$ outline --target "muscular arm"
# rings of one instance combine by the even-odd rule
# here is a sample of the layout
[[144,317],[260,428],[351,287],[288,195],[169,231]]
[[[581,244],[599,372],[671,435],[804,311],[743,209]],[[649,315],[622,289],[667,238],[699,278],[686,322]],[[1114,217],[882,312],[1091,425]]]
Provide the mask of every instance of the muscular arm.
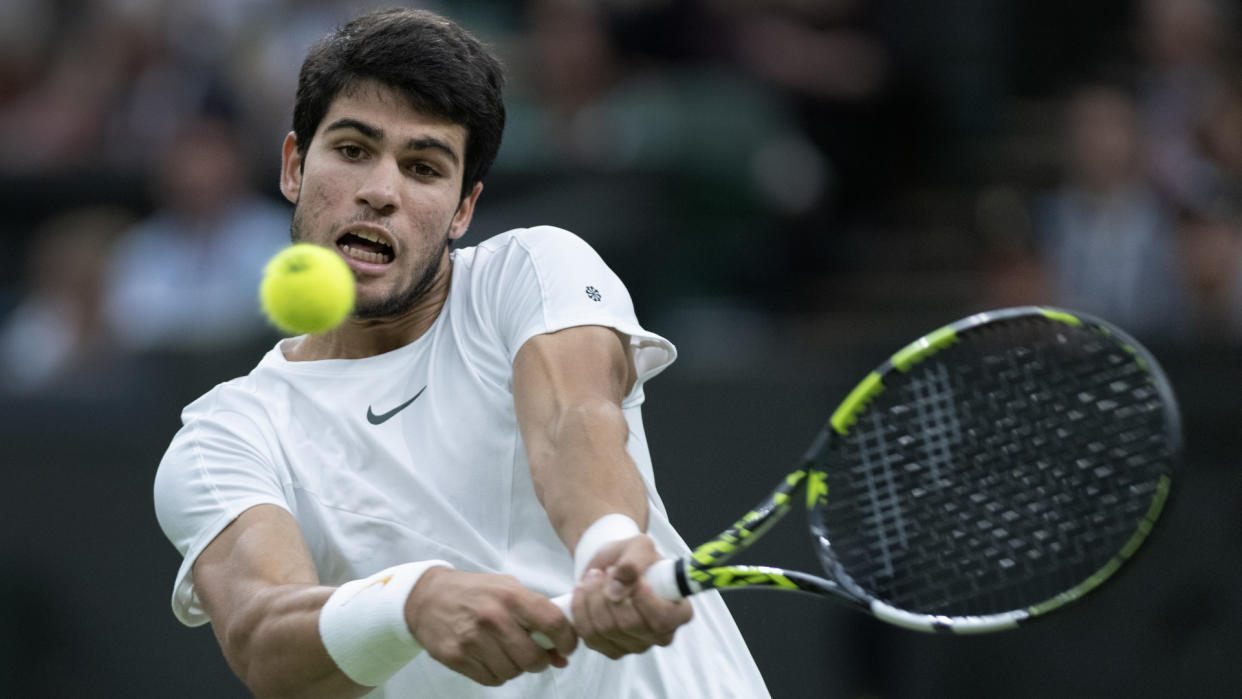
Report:
[[318,632],[319,611],[335,589],[319,585],[316,571],[295,519],[283,509],[267,504],[249,509],[228,526],[200,555],[194,566],[195,584],[228,664],[252,692],[261,697],[301,696],[318,697],[357,697],[371,689],[357,685],[342,674],[324,648]]
[[645,530],[647,515],[646,487],[635,465],[625,449],[629,428],[620,404],[636,380],[629,354],[628,339],[607,328],[585,325],[531,338],[519,351],[514,362],[514,394],[518,420],[527,450],[536,492],[560,538],[572,552],[584,530],[600,517],[610,513],[627,514]]
[[[289,513],[279,507],[264,505],[248,509],[222,532],[200,555],[194,566],[195,584],[229,666],[257,697],[357,697],[373,689],[356,684],[343,674],[325,649],[319,631],[319,613],[336,588],[319,585],[315,568],[297,523]],[[411,591],[404,606],[405,620],[413,636],[439,662],[481,684],[496,686],[524,672],[540,672],[550,664],[564,666],[578,639],[555,605],[506,576],[471,573],[438,566],[428,569]],[[557,649],[545,651],[530,641],[529,630],[539,630],[554,641]]]
[[[626,450],[629,430],[621,404],[637,380],[627,337],[609,328],[584,325],[534,337],[525,343],[515,358],[513,383],[517,418],[527,450],[535,492],[562,541],[573,552],[584,531],[601,516],[617,513],[629,516],[645,531],[648,517],[646,484]],[[660,558],[652,542],[645,534],[602,547],[587,565],[587,571],[576,590],[573,605],[574,625],[588,646],[614,658],[670,643],[676,628],[690,619],[692,610],[686,601],[670,602],[657,598],[641,577],[646,568]]]

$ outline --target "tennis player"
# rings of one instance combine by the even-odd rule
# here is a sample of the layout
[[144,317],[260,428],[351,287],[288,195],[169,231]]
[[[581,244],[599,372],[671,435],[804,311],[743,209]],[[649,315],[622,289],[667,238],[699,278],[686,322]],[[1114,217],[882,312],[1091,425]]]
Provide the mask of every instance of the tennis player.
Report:
[[[348,262],[357,281],[357,309],[338,330],[283,340],[247,376],[219,385],[190,405],[155,477],[155,504],[161,527],[183,556],[171,600],[176,617],[191,627],[210,622],[231,669],[258,696],[491,697],[765,697],[766,688],[728,611],[716,593],[671,603],[656,596],[640,575],[656,559],[688,553],[657,496],[640,414],[644,384],[675,360],[674,346],[639,325],[625,286],[584,241],[551,226],[512,230],[467,249],[451,245],[466,232],[503,131],[502,75],[497,62],[462,28],[427,11],[395,10],[361,16],[312,48],[300,72],[292,131],[283,142],[281,188],[295,205],[291,238],[332,247]],[[573,589],[572,623],[548,597]],[[535,631],[551,640],[551,650],[531,639]]]

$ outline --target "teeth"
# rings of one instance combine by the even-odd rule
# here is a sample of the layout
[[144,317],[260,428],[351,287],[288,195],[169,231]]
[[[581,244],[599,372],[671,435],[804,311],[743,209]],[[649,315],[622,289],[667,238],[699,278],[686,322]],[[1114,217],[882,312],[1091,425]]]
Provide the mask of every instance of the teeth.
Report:
[[386,245],[388,245],[387,241],[378,234],[373,232],[365,231],[351,231],[352,234],[360,238],[370,241]]
[[392,259],[386,254],[367,251],[354,248],[345,243],[341,247],[345,254],[354,259],[364,262],[380,264],[387,263]]

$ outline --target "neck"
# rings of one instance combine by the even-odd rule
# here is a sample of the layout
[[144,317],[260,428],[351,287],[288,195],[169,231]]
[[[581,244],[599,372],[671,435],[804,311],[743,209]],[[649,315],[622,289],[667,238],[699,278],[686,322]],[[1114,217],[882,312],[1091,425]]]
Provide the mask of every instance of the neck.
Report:
[[356,359],[374,356],[401,348],[421,338],[432,326],[442,310],[447,299],[452,273],[451,258],[442,265],[440,273],[426,293],[407,312],[391,317],[362,319],[351,317],[335,329],[326,333],[307,335],[292,345],[284,347],[284,354],[289,361],[308,361],[330,359]]

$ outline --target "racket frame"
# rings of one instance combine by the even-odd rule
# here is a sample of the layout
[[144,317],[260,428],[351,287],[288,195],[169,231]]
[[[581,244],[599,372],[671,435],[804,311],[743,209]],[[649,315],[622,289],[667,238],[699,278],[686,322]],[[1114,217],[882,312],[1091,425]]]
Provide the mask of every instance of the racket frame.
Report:
[[1165,407],[1166,433],[1170,442],[1170,471],[1177,467],[1181,451],[1180,417],[1171,387],[1155,359],[1133,338],[1110,324],[1088,315],[1052,307],[1026,306],[975,314],[932,332],[902,348],[856,386],[833,413],[800,460],[798,467],[787,475],[769,495],[719,535],[695,548],[690,555],[674,561],[677,588],[683,597],[710,589],[766,589],[793,590],[830,597],[898,626],[925,632],[982,633],[1011,629],[1032,618],[1042,616],[1080,598],[1110,579],[1141,547],[1153,529],[1167,501],[1171,485],[1171,472],[1162,473],[1147,511],[1128,540],[1114,556],[1080,583],[1050,598],[1024,608],[977,616],[948,616],[913,612],[897,608],[867,593],[848,574],[834,556],[828,534],[814,517],[811,528],[824,566],[831,578],[769,566],[726,564],[753,543],[789,512],[794,502],[802,493],[808,512],[827,502],[826,472],[817,466],[836,435],[846,435],[872,399],[884,389],[884,377],[894,370],[903,372],[957,342],[963,334],[996,322],[1036,316],[1078,327],[1085,326],[1114,337],[1151,377]]

